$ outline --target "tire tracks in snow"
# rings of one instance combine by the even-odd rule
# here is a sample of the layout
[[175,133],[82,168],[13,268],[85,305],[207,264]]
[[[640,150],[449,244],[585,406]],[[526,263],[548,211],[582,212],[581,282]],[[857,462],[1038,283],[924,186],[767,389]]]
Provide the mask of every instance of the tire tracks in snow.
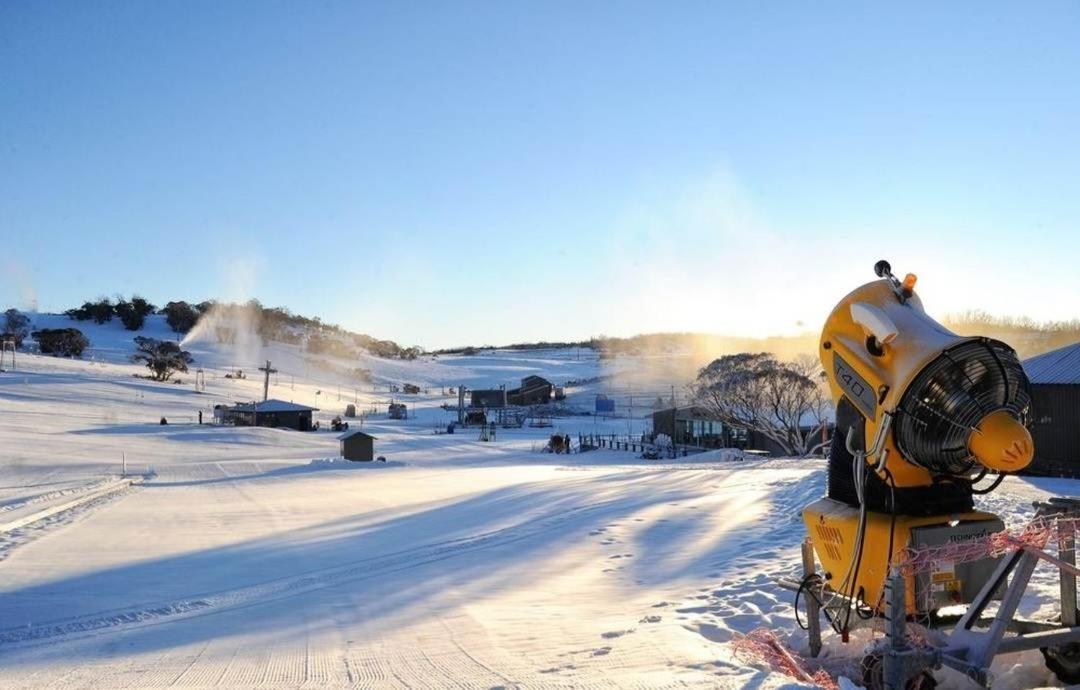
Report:
[[5,560],[15,549],[39,538],[57,528],[72,524],[97,509],[126,496],[137,490],[139,484],[135,481],[122,486],[117,484],[115,488],[87,492],[85,496],[74,499],[53,512],[42,511],[40,516],[34,515],[32,520],[28,520],[18,526],[0,531],[0,561]]
[[19,510],[35,504],[53,500],[99,489],[114,481],[114,477],[104,477],[85,484],[53,490],[0,505],[0,516],[12,511]]

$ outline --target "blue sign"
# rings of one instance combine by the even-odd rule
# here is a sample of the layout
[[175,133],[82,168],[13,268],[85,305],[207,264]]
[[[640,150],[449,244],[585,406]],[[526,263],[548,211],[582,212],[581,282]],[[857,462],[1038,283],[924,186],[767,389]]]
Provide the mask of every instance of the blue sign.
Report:
[[602,396],[597,396],[595,404],[595,411],[598,413],[615,413],[615,402],[613,399],[609,399],[601,395]]

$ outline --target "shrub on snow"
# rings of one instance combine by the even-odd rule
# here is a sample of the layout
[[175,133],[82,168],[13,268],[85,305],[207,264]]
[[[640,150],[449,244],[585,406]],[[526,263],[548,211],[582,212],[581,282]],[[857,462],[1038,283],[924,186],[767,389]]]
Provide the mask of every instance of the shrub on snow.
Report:
[[80,357],[85,348],[89,346],[89,341],[80,330],[73,328],[65,328],[61,329],[42,329],[31,333],[32,337],[37,341],[40,353],[66,357]]

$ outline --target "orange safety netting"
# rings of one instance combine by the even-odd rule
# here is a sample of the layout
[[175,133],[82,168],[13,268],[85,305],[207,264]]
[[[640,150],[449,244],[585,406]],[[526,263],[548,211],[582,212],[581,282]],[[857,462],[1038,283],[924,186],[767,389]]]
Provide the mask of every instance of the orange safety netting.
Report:
[[909,547],[904,549],[896,565],[908,576],[931,571],[943,564],[963,563],[1001,555],[1019,549],[1040,550],[1063,534],[1073,535],[1080,526],[1080,518],[1037,517],[1019,532],[1005,530],[984,536],[939,546]]
[[765,628],[759,628],[744,636],[738,638],[731,643],[735,656],[745,663],[762,664],[767,665],[770,669],[801,681],[815,684],[826,690],[838,690],[838,684],[825,670],[810,671],[805,662],[794,652],[772,631]]

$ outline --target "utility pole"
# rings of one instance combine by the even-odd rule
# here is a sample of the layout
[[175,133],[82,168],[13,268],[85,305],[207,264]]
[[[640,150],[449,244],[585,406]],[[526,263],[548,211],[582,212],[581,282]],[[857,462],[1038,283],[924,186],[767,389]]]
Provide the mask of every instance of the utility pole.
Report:
[[278,370],[271,367],[271,361],[267,359],[264,367],[259,367],[258,370],[265,372],[264,385],[264,403],[268,398],[269,378],[271,373],[277,373]]
[[671,387],[672,415],[672,444],[673,458],[677,456],[677,449],[678,425],[677,414],[678,408],[675,397],[674,384]]

